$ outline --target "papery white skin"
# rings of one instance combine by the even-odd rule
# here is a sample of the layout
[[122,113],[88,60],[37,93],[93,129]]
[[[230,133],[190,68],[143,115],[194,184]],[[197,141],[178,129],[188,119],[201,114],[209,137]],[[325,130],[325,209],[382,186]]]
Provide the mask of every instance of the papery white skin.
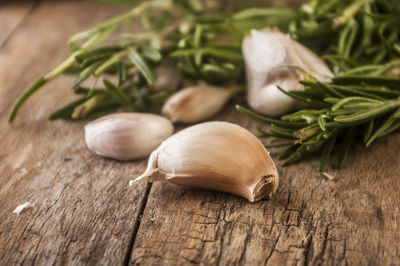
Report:
[[248,103],[252,109],[262,114],[270,116],[278,116],[286,113],[296,108],[296,103],[297,102],[277,89],[277,85],[286,91],[295,90],[302,90],[303,86],[297,82],[304,78],[301,72],[304,72],[313,77],[323,82],[330,81],[333,75],[324,62],[310,50],[299,43],[291,39],[290,36],[279,31],[270,29],[259,30],[252,30],[243,40],[242,47],[246,68],[248,96],[247,97]]
[[206,122],[189,127],[177,133],[166,140],[151,154],[145,174],[131,181],[130,185],[141,180],[150,182],[166,180],[176,184],[185,185],[227,192],[241,196],[252,202],[265,198],[270,198],[276,190],[279,182],[278,174],[274,164],[266,149],[256,137],[244,128],[228,122]]
[[235,90],[221,88],[205,85],[189,87],[175,93],[166,101],[162,109],[162,114],[173,122],[194,123],[206,120],[219,112],[233,94]]
[[170,121],[158,115],[139,113],[116,113],[100,118],[92,122],[85,126],[85,138],[88,148],[99,155],[120,160],[131,160],[146,157],[168,137],[173,133],[173,126]]
[[13,213],[18,215],[24,211],[25,210],[29,208],[33,208],[34,206],[35,205],[29,202],[26,202],[22,204],[18,206],[17,206],[13,212]]

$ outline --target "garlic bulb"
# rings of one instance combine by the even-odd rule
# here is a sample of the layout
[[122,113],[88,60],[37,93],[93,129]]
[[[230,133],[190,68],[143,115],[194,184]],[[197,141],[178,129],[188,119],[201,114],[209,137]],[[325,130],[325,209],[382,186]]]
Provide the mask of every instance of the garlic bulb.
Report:
[[293,90],[299,90],[304,89],[302,85],[297,82],[304,78],[303,73],[313,77],[324,82],[330,81],[333,76],[333,74],[322,60],[310,50],[299,43],[291,39],[289,35],[284,34],[280,31],[269,29],[265,29],[261,31],[253,30],[244,39],[242,45],[242,49],[245,61],[246,69],[248,93],[248,103],[252,109],[265,115],[272,116],[278,116],[290,111],[295,108],[295,100],[278,90],[277,85],[286,91]]
[[130,185],[140,180],[151,182],[165,180],[173,183],[227,192],[241,196],[252,202],[271,197],[276,190],[279,182],[278,173],[272,160],[265,148],[259,140],[247,130],[237,125],[226,122],[205,122],[185,129],[172,136],[163,142],[150,156],[147,168],[143,174],[130,182]]
[[201,86],[189,87],[179,91],[174,94],[167,100],[162,109],[162,114],[173,122],[194,123],[208,119],[219,112],[229,99],[235,92],[236,88],[233,87],[229,89],[215,87],[211,86],[203,85]]
[[171,122],[160,116],[150,114],[138,113],[120,113],[105,116],[94,121],[85,126],[85,138],[88,148],[99,155],[120,160],[127,160],[141,158],[149,155],[154,149],[160,145],[163,140],[170,136],[173,132],[173,126]]

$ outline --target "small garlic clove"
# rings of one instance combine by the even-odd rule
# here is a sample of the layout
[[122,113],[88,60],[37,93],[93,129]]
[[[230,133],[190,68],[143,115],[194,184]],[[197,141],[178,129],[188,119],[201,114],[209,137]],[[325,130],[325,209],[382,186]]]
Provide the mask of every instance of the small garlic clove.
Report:
[[283,93],[276,87],[278,86],[286,90],[302,90],[303,86],[297,82],[304,78],[302,72],[315,78],[321,81],[328,81],[333,77],[332,73],[323,61],[311,51],[299,43],[291,39],[289,35],[283,33],[277,30],[269,29],[265,29],[260,31],[253,30],[243,39],[242,49],[245,61],[246,69],[248,93],[247,99],[250,106],[253,110],[268,116],[278,116],[293,110],[296,106],[296,101]]
[[105,116],[90,123],[85,126],[85,138],[88,148],[99,155],[120,160],[127,160],[136,159],[148,156],[154,149],[160,145],[163,140],[170,136],[173,132],[173,126],[170,121],[160,116],[150,114],[138,113],[118,113]]
[[245,129],[237,125],[226,122],[205,122],[185,129],[172,136],[163,142],[150,156],[147,168],[143,174],[130,182],[130,186],[136,181],[145,181],[152,182],[164,180],[177,184],[222,191],[241,196],[252,202],[271,197],[276,191],[279,181],[278,173],[272,160],[264,146],[255,136]]
[[233,94],[235,89],[227,89],[204,85],[201,86],[189,87],[179,91],[172,95],[165,103],[162,109],[162,114],[173,122],[194,123],[206,120],[219,112]]

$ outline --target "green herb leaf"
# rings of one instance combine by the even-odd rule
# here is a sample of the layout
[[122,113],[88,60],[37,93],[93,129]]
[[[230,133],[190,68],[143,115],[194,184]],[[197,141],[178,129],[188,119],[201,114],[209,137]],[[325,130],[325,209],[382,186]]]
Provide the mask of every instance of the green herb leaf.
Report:
[[47,80],[43,77],[42,77],[39,79],[29,88],[23,94],[18,100],[13,107],[11,113],[9,117],[9,123],[11,123],[14,119],[19,110],[22,105],[30,96],[47,83]]
[[136,106],[126,94],[121,90],[116,88],[111,82],[106,79],[103,79],[103,82],[106,88],[106,92],[118,102],[123,106],[132,107],[136,108]]
[[329,138],[325,144],[324,143],[322,155],[320,160],[320,164],[318,169],[321,173],[325,167],[326,163],[329,158],[334,146],[335,142],[336,142],[336,138]]
[[133,48],[129,47],[128,46],[127,51],[128,59],[135,65],[145,78],[147,81],[149,85],[153,85],[155,81],[155,79],[147,64],[146,64],[144,60]]

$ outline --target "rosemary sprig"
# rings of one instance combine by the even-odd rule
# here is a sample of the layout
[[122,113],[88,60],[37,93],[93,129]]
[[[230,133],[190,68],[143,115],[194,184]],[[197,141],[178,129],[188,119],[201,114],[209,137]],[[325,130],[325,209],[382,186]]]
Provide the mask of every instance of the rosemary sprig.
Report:
[[[76,34],[70,38],[69,42],[72,53],[65,61],[48,73],[37,80],[16,102],[9,117],[9,122],[13,121],[19,109],[28,98],[47,83],[62,74],[73,74],[77,77],[71,86],[75,93],[83,94],[84,90],[75,90],[85,82],[92,81],[91,88],[85,93],[86,99],[82,98],[64,107],[50,115],[49,119],[79,119],[101,112],[122,108],[138,111],[152,111],[161,102],[151,100],[159,94],[154,90],[156,68],[165,60],[174,60],[177,67],[185,78],[206,81],[213,84],[229,83],[227,85],[235,83],[244,84],[244,70],[241,49],[241,40],[247,31],[253,28],[260,28],[268,26],[276,26],[285,27],[294,16],[296,11],[284,7],[243,9],[244,5],[239,0],[219,4],[225,8],[217,8],[211,16],[205,7],[207,3],[198,0],[184,1],[176,0],[159,1],[161,0],[145,1],[139,4],[128,0],[120,0],[115,3],[134,7],[129,11],[105,21],[92,28]],[[134,18],[141,18],[141,25],[144,30],[138,31],[122,31],[114,43],[104,46],[103,43],[124,24],[131,23]],[[101,86],[95,89],[106,76],[107,80],[110,75],[115,77],[115,90],[110,91],[110,86]],[[128,99],[136,104],[126,104]],[[114,2],[105,0],[101,2]]]
[[[149,7],[149,3],[144,2],[128,12],[115,17],[104,22],[89,30],[77,34],[71,37],[70,42],[71,47],[74,51],[67,59],[58,66],[35,82],[17,101],[13,108],[9,118],[9,122],[13,121],[19,109],[26,100],[34,93],[42,87],[48,82],[54,79],[66,71],[76,63],[78,59],[85,59],[85,55],[95,55],[94,51],[90,51],[90,49],[99,45],[119,26],[128,20],[138,16],[142,13]],[[119,61],[116,54],[110,54],[109,58],[101,64],[96,60],[89,70],[88,68],[83,69],[79,76],[81,79],[74,83],[73,86],[80,84],[94,72],[98,76],[104,73],[107,68]],[[82,45],[78,45],[78,41],[86,40]]]
[[[397,77],[379,76],[349,76],[345,78],[334,78],[331,83],[323,83],[316,81],[303,82],[305,87],[304,91],[298,91],[295,95],[286,92],[290,97],[309,105],[309,94],[313,95],[313,100],[327,104],[323,108],[298,111],[284,116],[280,119],[273,119],[261,116],[241,106],[236,106],[237,110],[263,123],[270,125],[272,129],[263,132],[262,137],[274,137],[265,147],[276,147],[282,144],[287,148],[278,155],[278,159],[284,159],[284,166],[298,158],[308,150],[322,150],[319,172],[322,172],[328,160],[335,145],[340,147],[338,167],[341,168],[356,136],[364,136],[363,143],[368,146],[377,139],[388,134],[400,127],[400,98],[396,93],[400,88],[400,81]],[[393,93],[391,97],[381,98],[381,91]],[[337,90],[337,88],[345,89],[352,88],[350,92]],[[365,90],[368,90],[368,97],[364,96]],[[277,134],[278,129],[285,134]]]
[[[313,0],[302,6],[296,14],[296,18],[291,23],[288,30],[291,35],[317,52],[328,62],[336,74],[331,83],[324,83],[314,80],[307,80],[299,82],[304,86],[304,91],[282,92],[295,99],[308,105],[310,109],[301,110],[278,119],[272,119],[261,116],[237,105],[237,110],[272,127],[269,131],[263,131],[262,137],[273,137],[266,147],[287,147],[278,156],[285,165],[300,157],[309,150],[322,150],[319,170],[328,180],[333,178],[323,170],[334,148],[339,147],[338,168],[342,166],[354,140],[361,135],[367,147],[375,140],[392,132],[400,127],[399,113],[400,101],[400,81],[398,77],[399,65],[399,38],[400,8],[394,1],[374,0],[350,1],[329,1]],[[288,127],[289,123],[306,123],[301,128]],[[286,134],[277,134],[276,129],[279,122],[280,131]]]

